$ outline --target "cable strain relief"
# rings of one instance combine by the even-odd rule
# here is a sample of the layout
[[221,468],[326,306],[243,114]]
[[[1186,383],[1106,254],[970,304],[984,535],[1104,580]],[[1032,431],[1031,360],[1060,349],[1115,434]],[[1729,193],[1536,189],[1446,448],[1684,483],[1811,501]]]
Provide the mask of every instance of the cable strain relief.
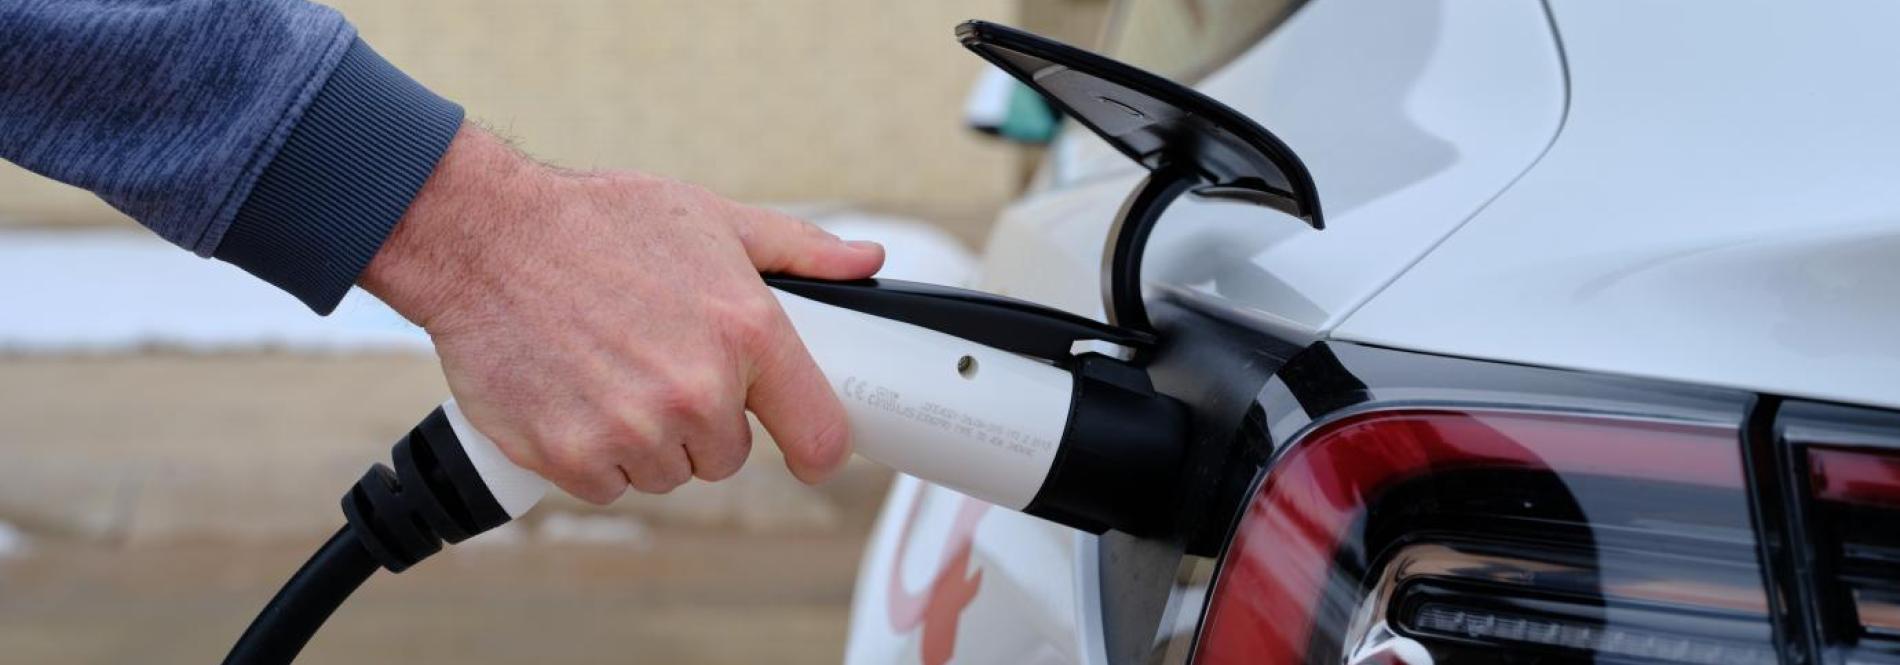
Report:
[[392,572],[400,572],[442,549],[444,542],[456,543],[505,523],[511,518],[494,497],[467,456],[442,409],[438,408],[401,438],[392,448],[393,469],[380,463],[372,467],[341,499],[342,510],[353,532],[380,565]]

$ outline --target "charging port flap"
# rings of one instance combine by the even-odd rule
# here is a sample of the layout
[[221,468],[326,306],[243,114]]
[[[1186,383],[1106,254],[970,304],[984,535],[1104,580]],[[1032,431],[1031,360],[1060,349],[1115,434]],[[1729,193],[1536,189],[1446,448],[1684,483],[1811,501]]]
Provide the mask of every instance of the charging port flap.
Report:
[[958,26],[957,35],[966,47],[1044,95],[1052,105],[1090,129],[1129,158],[1154,172],[1172,168],[1192,183],[1187,190],[1202,196],[1254,203],[1287,212],[1317,229],[1323,227],[1317,192],[1307,168],[1286,144],[1246,116],[1196,91],[1127,64],[1022,31],[982,21],[970,21]]
[[1052,106],[1091,130],[1151,174],[1126,200],[1106,241],[1102,264],[1104,310],[1110,323],[1126,329],[1152,331],[1141,288],[1141,261],[1150,232],[1164,210],[1182,194],[1249,203],[1281,211],[1317,229],[1324,228],[1316,187],[1307,168],[1285,143],[1246,116],[1198,92],[1127,64],[1022,31],[981,21],[968,21],[956,29],[962,44],[1044,96]]

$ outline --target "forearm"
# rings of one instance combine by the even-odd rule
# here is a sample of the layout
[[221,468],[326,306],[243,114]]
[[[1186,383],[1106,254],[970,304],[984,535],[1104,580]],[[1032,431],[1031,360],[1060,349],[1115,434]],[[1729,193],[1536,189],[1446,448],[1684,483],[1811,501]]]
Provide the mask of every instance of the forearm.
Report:
[[162,236],[199,254],[227,260],[295,295],[321,313],[333,308],[370,260],[436,163],[461,121],[461,110],[401,75],[356,38],[354,29],[333,10],[298,0],[181,0],[170,3],[30,0],[0,5],[0,157],[57,180],[88,189]]
[[393,308],[424,328],[439,327],[437,318],[454,303],[484,288],[481,283],[492,278],[491,263],[508,260],[496,247],[514,242],[503,237],[517,233],[550,208],[562,204],[551,190],[558,186],[555,171],[529,158],[493,134],[472,124],[465,123],[382,247],[364,271],[358,283]]

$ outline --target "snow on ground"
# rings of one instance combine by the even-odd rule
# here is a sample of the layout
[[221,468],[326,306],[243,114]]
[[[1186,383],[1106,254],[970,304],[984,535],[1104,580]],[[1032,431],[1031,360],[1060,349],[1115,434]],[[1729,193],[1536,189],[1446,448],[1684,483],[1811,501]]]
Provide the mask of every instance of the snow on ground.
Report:
[[352,292],[332,317],[317,317],[295,300],[228,264],[200,259],[141,231],[129,230],[37,231],[0,232],[0,351],[64,353],[110,352],[160,347],[199,351],[275,348],[321,351],[389,350],[427,352],[428,337],[364,292]]
[[652,548],[652,536],[648,527],[645,523],[634,517],[622,515],[587,515],[564,512],[553,512],[540,518],[536,533],[538,538],[547,542],[602,545],[619,545],[643,550]]
[[0,559],[6,559],[24,554],[28,547],[28,540],[24,532],[4,521],[0,521]]
[[[280,349],[304,352],[429,352],[428,336],[365,292],[354,290],[330,317],[317,317],[292,298],[222,262],[202,260],[140,230],[0,230],[0,353],[113,353],[155,348],[208,352]],[[947,233],[918,221],[846,212],[812,214],[813,220],[845,238],[877,240],[886,244],[889,258],[881,276],[953,285],[966,281],[975,263],[970,253]]]

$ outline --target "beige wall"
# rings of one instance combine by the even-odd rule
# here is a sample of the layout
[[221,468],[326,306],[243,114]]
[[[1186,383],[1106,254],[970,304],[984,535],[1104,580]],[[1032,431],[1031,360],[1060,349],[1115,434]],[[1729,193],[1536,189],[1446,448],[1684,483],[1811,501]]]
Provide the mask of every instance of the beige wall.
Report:
[[[965,239],[976,239],[996,207],[1016,193],[1025,161],[1020,150],[976,136],[961,126],[961,103],[981,63],[957,44],[951,30],[962,19],[1055,21],[1065,6],[1099,10],[1100,0],[334,0],[379,51],[433,89],[466,105],[471,116],[514,137],[531,153],[570,167],[646,169],[705,184],[730,196],[756,202],[839,201],[947,220]],[[0,218],[29,223],[82,222],[119,217],[91,197],[0,164]]]

